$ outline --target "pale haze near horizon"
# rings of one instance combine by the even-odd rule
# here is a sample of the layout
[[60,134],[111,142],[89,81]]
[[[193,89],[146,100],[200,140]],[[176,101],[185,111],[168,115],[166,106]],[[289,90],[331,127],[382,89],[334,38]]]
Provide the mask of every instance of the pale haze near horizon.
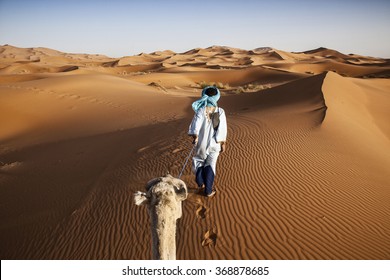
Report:
[[65,52],[78,53],[103,54],[112,57],[118,57],[146,52],[169,50],[182,52],[199,47],[203,48],[215,45],[227,46],[249,50],[260,47],[271,47],[282,50],[296,52],[322,47],[334,49],[347,54],[352,53],[377,57],[390,58],[390,1],[381,0],[363,1],[359,0],[299,1],[276,0],[272,1],[252,0],[230,1],[183,1],[176,0],[158,1],[154,0],[134,1],[114,0],[108,1],[94,0],[63,1],[51,0],[0,0],[0,45],[8,44],[20,47],[47,47]]

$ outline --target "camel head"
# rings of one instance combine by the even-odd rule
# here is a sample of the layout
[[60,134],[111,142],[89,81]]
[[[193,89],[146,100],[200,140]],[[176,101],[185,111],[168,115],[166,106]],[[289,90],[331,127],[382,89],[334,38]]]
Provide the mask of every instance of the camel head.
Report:
[[176,220],[182,216],[182,201],[186,199],[188,194],[186,185],[182,180],[175,178],[168,174],[166,176],[153,179],[146,184],[146,192],[138,192],[134,194],[134,200],[136,205],[147,205],[151,221],[152,243],[152,251],[154,259],[176,259],[176,246],[175,242],[176,230]]
[[169,173],[166,176],[153,179],[148,182],[146,186],[146,192],[138,192],[134,194],[134,200],[136,205],[146,205],[150,208],[160,207],[169,208],[176,213],[175,217],[176,219],[180,218],[182,214],[181,207],[181,202],[187,198],[188,193],[186,185],[182,180],[172,177]]

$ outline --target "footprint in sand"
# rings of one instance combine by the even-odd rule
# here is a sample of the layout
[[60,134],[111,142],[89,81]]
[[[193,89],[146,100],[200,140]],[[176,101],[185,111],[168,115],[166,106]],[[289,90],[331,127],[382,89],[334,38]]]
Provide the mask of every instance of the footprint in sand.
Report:
[[197,218],[204,219],[205,219],[206,215],[206,213],[207,209],[202,205],[199,205],[199,206],[196,211],[196,214]]
[[6,173],[11,172],[17,170],[18,167],[22,166],[22,162],[17,162],[5,163],[1,161],[0,162],[0,172],[4,172]]
[[174,150],[173,149],[172,154],[175,154],[184,150],[180,148],[178,148]]
[[76,94],[73,94],[69,96],[70,98],[75,99],[79,99],[80,97],[80,96]]
[[143,152],[148,149],[150,148],[150,146],[146,146],[144,147],[143,147],[137,150],[137,153],[139,153]]
[[204,235],[204,238],[201,243],[203,247],[208,246],[215,246],[217,238],[217,234],[211,229],[212,230],[208,230]]

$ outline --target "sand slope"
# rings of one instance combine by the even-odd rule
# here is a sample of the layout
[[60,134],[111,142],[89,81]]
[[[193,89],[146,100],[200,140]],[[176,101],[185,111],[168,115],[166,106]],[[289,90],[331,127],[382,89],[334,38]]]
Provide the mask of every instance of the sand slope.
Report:
[[151,257],[149,219],[146,209],[133,205],[133,193],[144,188],[145,182],[168,171],[177,176],[192,146],[186,132],[193,113],[189,106],[199,95],[202,85],[216,83],[222,88],[223,95],[219,103],[228,113],[228,150],[219,159],[216,183],[217,195],[209,200],[197,193],[189,165],[182,176],[191,193],[183,205],[183,216],[177,223],[177,258],[182,259],[389,259],[390,255],[390,128],[389,124],[390,84],[388,79],[361,79],[361,75],[381,76],[389,70],[388,60],[345,54],[323,48],[301,53],[290,53],[270,48],[261,48],[249,51],[216,46],[205,49],[194,49],[181,54],[166,51],[114,59],[99,55],[67,54],[43,48],[23,49],[5,45],[1,48],[0,91],[0,258],[5,259],[147,259]]

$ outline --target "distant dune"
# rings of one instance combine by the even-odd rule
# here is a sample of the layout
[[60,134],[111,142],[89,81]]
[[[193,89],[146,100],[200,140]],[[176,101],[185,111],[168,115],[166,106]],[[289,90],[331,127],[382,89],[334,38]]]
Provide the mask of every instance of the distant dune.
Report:
[[182,178],[189,187],[189,197],[183,204],[183,216],[177,223],[177,259],[390,259],[390,60],[344,53],[325,48],[293,53],[267,47],[248,50],[219,46],[193,49],[183,53],[176,53],[169,50],[116,58],[101,55],[69,54],[45,48],[22,48],[6,45],[0,47],[0,259],[151,259],[151,238],[147,211],[134,205],[133,192],[144,189],[146,182],[167,172],[177,176],[191,147],[191,142],[186,133],[193,114],[191,103],[199,97],[203,86],[214,84],[221,89],[222,95],[219,104],[227,112],[228,130],[227,152],[220,156],[216,181],[217,195],[210,199],[197,194],[193,176],[188,165]]

